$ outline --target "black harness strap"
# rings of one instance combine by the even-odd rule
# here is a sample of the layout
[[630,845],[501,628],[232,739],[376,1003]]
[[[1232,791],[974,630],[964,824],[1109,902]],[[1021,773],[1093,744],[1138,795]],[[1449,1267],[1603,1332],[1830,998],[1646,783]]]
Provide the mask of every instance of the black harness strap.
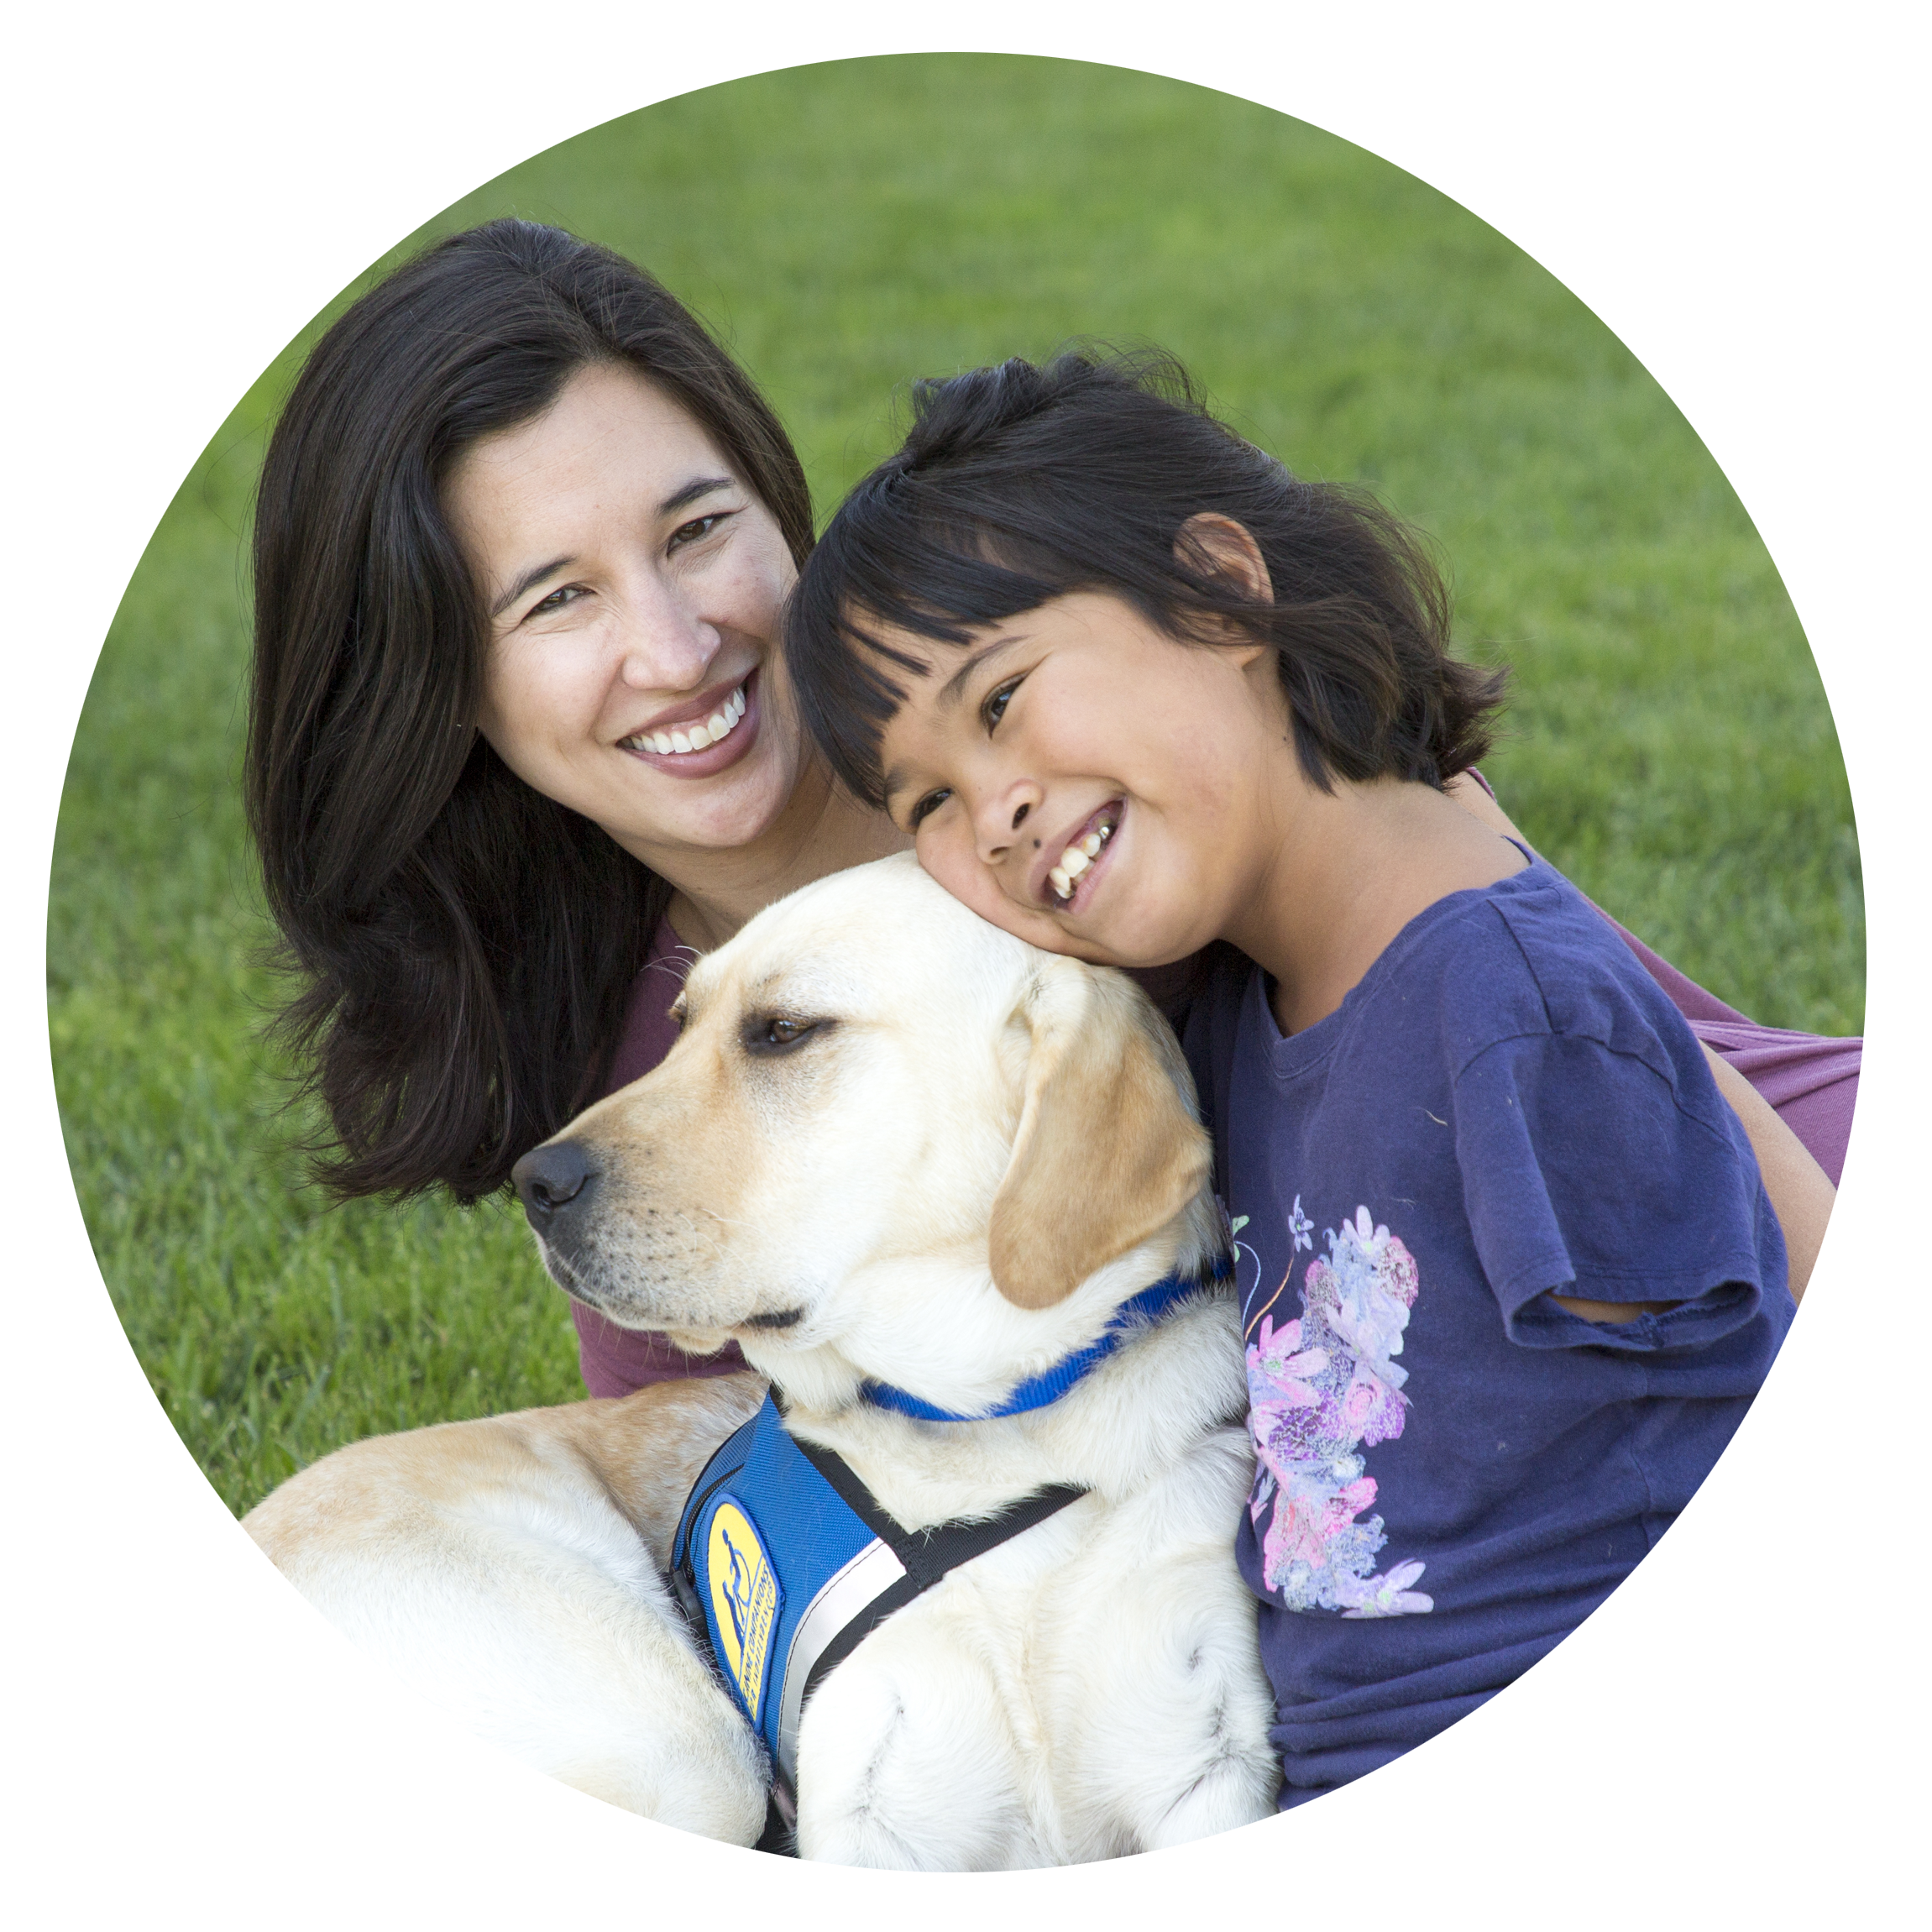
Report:
[[881,1508],[870,1490],[837,1453],[794,1437],[797,1447],[846,1504],[893,1551],[907,1573],[848,1624],[822,1652],[805,1681],[804,1699],[807,1704],[819,1683],[882,1623],[960,1567],[1045,1521],[1089,1492],[1077,1486],[1055,1485],[1018,1500],[989,1519],[952,1521],[908,1531]]
[[[843,1456],[795,1437],[791,1441],[850,1511],[896,1555],[907,1573],[869,1604],[825,1647],[806,1676],[803,1703],[808,1704],[820,1683],[892,1615],[961,1567],[1075,1503],[1088,1492],[1065,1483],[1023,1496],[985,1521],[936,1523],[923,1530],[908,1530],[892,1520]],[[772,1792],[765,1809],[765,1830],[738,1868],[745,1872],[797,1872],[796,1800],[772,1767]],[[686,1606],[700,1642],[709,1650],[705,1623],[693,1599]],[[679,1576],[680,1596],[690,1596],[687,1582]]]

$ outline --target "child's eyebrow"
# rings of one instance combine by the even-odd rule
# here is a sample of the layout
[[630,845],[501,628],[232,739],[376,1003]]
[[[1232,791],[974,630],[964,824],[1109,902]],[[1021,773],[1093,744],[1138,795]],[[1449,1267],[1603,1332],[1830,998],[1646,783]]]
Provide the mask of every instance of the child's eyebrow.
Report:
[[[1026,641],[1024,634],[1014,633],[993,640],[966,657],[936,695],[937,705],[949,709],[957,704],[971,676],[982,665],[1011,647]],[[886,804],[908,783],[903,767],[897,764],[886,772],[880,781],[880,799]]]
[[938,693],[936,701],[940,707],[949,709],[957,703],[972,674],[988,660],[1013,646],[1025,641],[1023,634],[1010,634],[990,642],[966,657]]

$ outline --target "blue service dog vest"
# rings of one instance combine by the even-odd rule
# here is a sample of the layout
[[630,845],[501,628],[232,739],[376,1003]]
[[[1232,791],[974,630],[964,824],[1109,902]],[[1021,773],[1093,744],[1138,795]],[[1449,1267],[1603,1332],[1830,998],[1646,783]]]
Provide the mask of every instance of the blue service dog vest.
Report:
[[[774,1810],[787,1831],[795,1821],[798,1732],[804,1706],[816,1685],[880,1623],[960,1566],[1041,1521],[1086,1493],[1076,1486],[1051,1487],[1017,1500],[992,1519],[907,1531],[881,1508],[865,1484],[837,1453],[792,1438],[769,1393],[760,1410],[713,1454],[686,1500],[672,1548],[671,1576],[694,1631],[703,1628],[724,1682],[770,1753]],[[1122,1341],[1179,1301],[1229,1278],[1229,1263],[1220,1256],[1201,1279],[1170,1275],[1121,1305],[1097,1340],[1020,1385],[1000,1405],[972,1416],[941,1410],[892,1386],[867,1382],[864,1396],[873,1404],[931,1422],[968,1422],[1018,1414],[1055,1402],[1114,1352]],[[783,1834],[767,1831],[768,1847]]]
[[837,1454],[793,1439],[769,1394],[759,1411],[714,1453],[687,1500],[672,1548],[672,1578],[694,1628],[702,1626],[726,1687],[765,1744],[773,1767],[773,1800],[786,1826],[794,1822],[798,1730],[806,1700],[819,1682],[881,1622],[957,1567],[1042,1521],[1086,1492],[1065,1485],[1036,1492],[991,1520],[906,1531],[880,1508],[866,1486]]

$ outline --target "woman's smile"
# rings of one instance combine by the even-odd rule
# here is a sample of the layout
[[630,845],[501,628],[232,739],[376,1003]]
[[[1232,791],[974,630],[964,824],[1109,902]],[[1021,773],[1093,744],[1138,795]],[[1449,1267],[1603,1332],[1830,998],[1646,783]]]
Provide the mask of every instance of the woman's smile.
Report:
[[618,741],[618,747],[659,770],[682,778],[709,778],[737,762],[755,746],[762,715],[756,701],[758,673],[755,668],[734,683],[713,687],[687,703],[662,712]]

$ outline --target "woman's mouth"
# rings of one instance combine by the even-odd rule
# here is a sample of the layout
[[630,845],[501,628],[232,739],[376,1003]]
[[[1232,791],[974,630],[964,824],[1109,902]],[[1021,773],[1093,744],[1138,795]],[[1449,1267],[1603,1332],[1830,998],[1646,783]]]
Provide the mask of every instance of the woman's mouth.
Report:
[[736,684],[709,696],[702,705],[692,707],[689,715],[647,727],[619,741],[618,748],[680,777],[704,777],[735,763],[750,747],[759,721],[756,697],[757,670]]
[[1071,911],[1090,882],[1119,826],[1124,810],[1123,800],[1117,798],[1099,809],[1078,831],[1046,873],[1043,897],[1053,910]]

